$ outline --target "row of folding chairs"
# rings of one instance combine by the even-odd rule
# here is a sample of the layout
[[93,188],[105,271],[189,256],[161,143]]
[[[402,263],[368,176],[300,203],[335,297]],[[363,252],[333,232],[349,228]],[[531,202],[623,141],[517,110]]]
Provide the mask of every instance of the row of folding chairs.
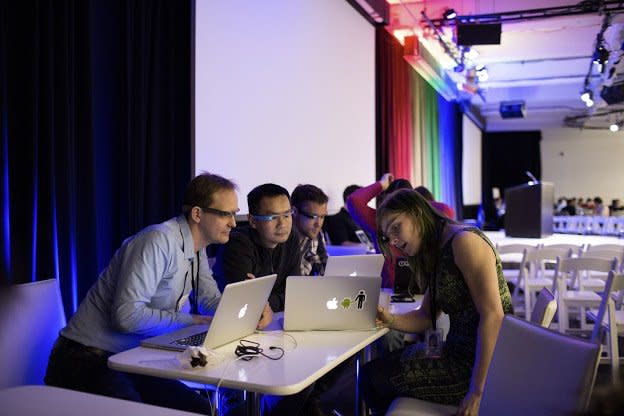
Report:
[[611,216],[607,217],[599,216],[589,216],[578,215],[574,216],[553,216],[553,231],[557,233],[591,235],[619,236],[624,236],[624,217],[617,217]]
[[[593,324],[586,321],[588,315],[591,322],[600,322],[605,318],[599,318],[599,308],[609,300],[613,301],[614,309],[614,319],[623,314],[619,310],[622,303],[622,292],[617,289],[608,288],[609,272],[617,276],[624,272],[624,246],[615,244],[579,246],[567,244],[549,245],[551,246],[510,244],[497,246],[501,259],[516,254],[521,250],[522,254],[518,268],[514,270],[504,270],[507,280],[514,285],[513,299],[516,310],[523,310],[526,317],[530,317],[536,304],[536,293],[548,288],[555,296],[558,313],[558,327],[560,332],[570,332],[570,317],[576,317],[580,323],[580,330],[587,331],[592,329]],[[617,349],[617,325],[611,325],[616,331],[615,340],[610,331],[605,350],[608,357],[614,357],[612,363],[619,362],[619,353]]]

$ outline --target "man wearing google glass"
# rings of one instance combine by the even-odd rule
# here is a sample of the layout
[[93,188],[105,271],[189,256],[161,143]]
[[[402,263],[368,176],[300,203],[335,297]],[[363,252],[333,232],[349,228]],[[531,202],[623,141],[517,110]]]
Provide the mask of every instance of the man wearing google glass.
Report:
[[255,187],[247,196],[249,211],[248,219],[250,225],[240,227],[231,232],[229,242],[219,248],[213,270],[216,280],[222,289],[226,284],[249,278],[273,273],[277,273],[277,279],[269,299],[269,303],[273,311],[283,311],[284,307],[285,289],[287,276],[300,274],[301,254],[297,237],[292,231],[293,221],[293,212],[288,191],[279,185],[268,183]]

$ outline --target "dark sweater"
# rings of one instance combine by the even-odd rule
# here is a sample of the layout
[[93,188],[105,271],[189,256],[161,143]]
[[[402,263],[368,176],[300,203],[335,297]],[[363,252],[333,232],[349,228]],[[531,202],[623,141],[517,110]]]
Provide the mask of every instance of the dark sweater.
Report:
[[268,299],[272,310],[278,312],[284,309],[286,278],[291,275],[300,275],[299,271],[301,256],[297,239],[293,231],[286,242],[277,245],[273,250],[262,246],[257,231],[250,227],[240,227],[231,232],[229,242],[219,247],[213,269],[214,277],[222,291],[226,284],[247,279],[247,273],[251,273],[257,277],[277,273],[277,280]]

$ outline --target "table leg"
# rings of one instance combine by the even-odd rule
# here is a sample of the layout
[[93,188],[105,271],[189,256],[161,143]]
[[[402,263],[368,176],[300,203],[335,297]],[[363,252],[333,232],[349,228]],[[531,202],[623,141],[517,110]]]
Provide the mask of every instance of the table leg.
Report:
[[261,399],[261,395],[260,393],[245,391],[246,399],[246,412],[247,416],[260,416],[261,414],[260,404]]
[[371,356],[371,347],[372,346],[368,345],[358,353],[356,364],[356,372],[355,411],[355,416],[366,416],[369,414],[368,409],[364,401],[361,397],[359,389],[359,380],[360,366],[370,360]]

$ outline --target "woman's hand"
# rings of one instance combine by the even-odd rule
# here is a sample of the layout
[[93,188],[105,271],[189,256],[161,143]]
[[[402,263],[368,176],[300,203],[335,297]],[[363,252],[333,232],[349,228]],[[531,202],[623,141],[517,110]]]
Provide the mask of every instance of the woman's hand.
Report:
[[389,312],[389,311],[384,308],[380,306],[378,306],[377,311],[376,324],[377,326],[390,327],[390,326],[393,322],[395,318],[395,316]]
[[388,188],[390,184],[394,179],[393,175],[389,173],[385,173],[380,179],[379,182],[383,188],[381,189],[385,191]]
[[457,414],[459,416],[477,416],[479,412],[479,409],[482,397],[482,393],[475,392],[471,390],[469,390],[468,394],[465,396],[460,405]]

